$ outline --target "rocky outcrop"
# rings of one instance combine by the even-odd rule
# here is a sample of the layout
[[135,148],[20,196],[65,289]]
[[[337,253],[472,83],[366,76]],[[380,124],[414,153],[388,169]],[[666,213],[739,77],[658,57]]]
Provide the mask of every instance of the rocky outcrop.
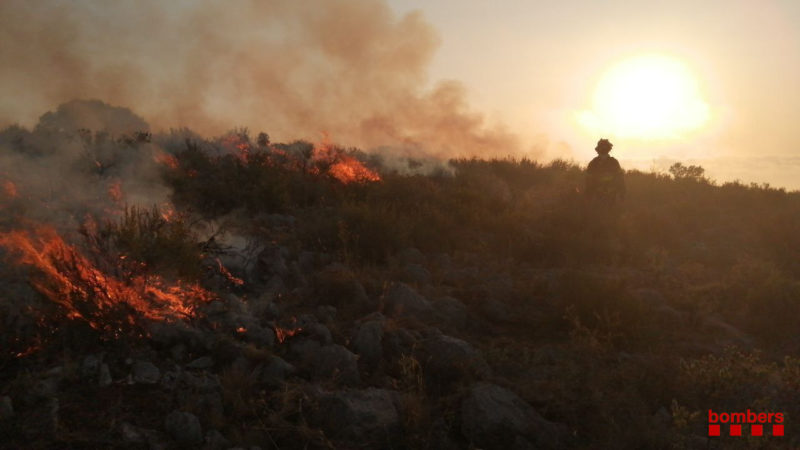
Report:
[[433,335],[423,340],[421,348],[416,355],[423,367],[426,384],[432,388],[446,388],[459,381],[486,378],[490,373],[490,369],[480,352],[467,342],[457,338],[433,332]]
[[398,438],[401,432],[400,416],[396,406],[393,392],[385,389],[368,388],[361,390],[347,390],[325,393],[318,398],[318,407],[314,415],[315,421],[332,439],[339,439],[349,442],[357,442],[364,447],[373,448],[388,448],[389,444]]
[[531,406],[511,391],[493,384],[481,382],[472,385],[462,403],[461,417],[463,434],[469,441],[471,445],[489,450],[494,449],[521,449],[556,448],[563,443],[565,428],[546,420]]
[[412,316],[422,318],[429,316],[433,311],[433,307],[430,301],[418,293],[408,285],[404,283],[396,283],[389,288],[384,296],[384,304],[386,313],[393,317]]
[[199,420],[196,416],[190,413],[178,411],[173,411],[165,418],[164,427],[168,434],[177,442],[182,445],[189,446],[196,446],[202,443],[204,438]]

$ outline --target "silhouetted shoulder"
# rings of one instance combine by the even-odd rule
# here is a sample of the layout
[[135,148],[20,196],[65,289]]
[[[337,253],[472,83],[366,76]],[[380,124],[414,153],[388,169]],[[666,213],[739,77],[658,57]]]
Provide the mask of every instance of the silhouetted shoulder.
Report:
[[608,156],[597,156],[591,160],[586,169],[591,172],[597,170],[605,171],[614,170],[621,170],[621,166],[619,162],[614,157]]

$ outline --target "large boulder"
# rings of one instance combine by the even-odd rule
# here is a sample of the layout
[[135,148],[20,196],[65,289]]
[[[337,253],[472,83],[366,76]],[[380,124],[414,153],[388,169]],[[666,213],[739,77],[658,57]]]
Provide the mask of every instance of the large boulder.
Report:
[[362,323],[357,329],[351,341],[351,346],[354,352],[359,355],[362,362],[369,367],[375,367],[381,359],[383,354],[382,345],[384,330],[384,320],[381,318],[376,318]]
[[446,388],[454,382],[467,379],[480,379],[489,376],[491,371],[480,351],[476,349],[466,341],[450,336],[436,333],[424,340],[422,347],[417,355],[422,365],[427,385],[434,388]]
[[219,431],[215,430],[209,430],[205,436],[205,444],[204,449],[209,450],[220,450],[229,449],[231,446],[231,442],[223,435]]
[[303,339],[292,344],[291,355],[300,362],[301,367],[307,371],[312,380],[319,381],[333,380],[347,386],[354,386],[360,384],[360,377],[358,369],[358,357],[346,348],[337,344],[320,345],[317,341],[309,339]]
[[246,327],[237,327],[236,331],[243,336],[245,340],[254,344],[260,347],[272,348],[275,344],[275,333],[270,327],[263,327],[259,324],[254,322],[249,322]]
[[400,418],[392,391],[374,388],[369,388],[361,390],[346,390],[323,394],[318,400],[318,408],[314,415],[315,421],[326,433],[330,437],[335,440],[341,440],[351,443],[357,442],[359,446],[371,448],[388,448],[389,444],[399,437],[401,430]]
[[400,277],[403,281],[414,284],[420,285],[429,283],[431,280],[431,274],[425,267],[420,264],[406,264],[400,272]]
[[478,303],[479,309],[482,315],[491,322],[498,324],[504,324],[513,322],[515,318],[514,314],[506,304],[498,300],[490,298],[488,298]]
[[354,273],[345,266],[339,263],[334,263],[327,266],[316,275],[313,284],[313,291],[317,298],[319,304],[330,305],[340,308],[350,307],[365,311],[371,311],[377,309],[377,303],[371,300],[367,295],[363,286]]
[[157,384],[161,377],[160,370],[153,363],[146,361],[136,361],[133,365],[131,374],[132,376],[132,381],[138,384]]
[[161,435],[158,431],[136,426],[128,422],[123,422],[120,427],[120,432],[123,443],[128,445],[137,444],[141,447],[149,443],[149,448],[163,448],[164,446],[163,440]]
[[412,354],[417,346],[418,341],[421,339],[418,331],[398,327],[384,328],[383,345],[384,358],[387,360],[394,360],[404,355],[408,355]]
[[414,316],[420,318],[429,317],[433,312],[433,307],[430,301],[418,293],[408,285],[404,283],[396,283],[391,286],[384,295],[384,303],[386,312],[392,317],[409,316]]
[[270,355],[266,361],[256,369],[257,379],[260,382],[272,386],[280,386],[286,379],[288,377],[296,372],[296,368],[294,366],[278,356],[274,355]]
[[203,443],[204,438],[199,420],[196,416],[190,413],[174,410],[165,419],[164,425],[165,429],[172,438],[180,444],[186,446],[198,446]]
[[562,444],[565,433],[565,427],[545,420],[535,409],[510,390],[488,383],[480,382],[473,385],[462,402],[462,432],[472,445],[489,450],[494,449],[516,449],[555,448]]
[[335,344],[331,344],[322,347],[316,352],[311,365],[312,378],[320,380],[327,379],[333,379],[344,385],[350,386],[354,386],[360,383],[360,377],[357,362],[357,356],[341,345]]
[[100,371],[100,367],[102,363],[102,355],[94,355],[90,354],[85,357],[82,363],[80,371],[82,377],[92,379],[97,377]]
[[268,280],[274,276],[284,277],[288,274],[289,270],[286,263],[285,256],[288,252],[286,248],[275,245],[268,245],[258,255],[256,260],[255,269],[258,278],[264,281]]
[[435,310],[435,316],[438,322],[447,327],[457,329],[463,329],[467,323],[467,308],[462,302],[457,299],[450,297],[444,297],[433,302],[433,306]]

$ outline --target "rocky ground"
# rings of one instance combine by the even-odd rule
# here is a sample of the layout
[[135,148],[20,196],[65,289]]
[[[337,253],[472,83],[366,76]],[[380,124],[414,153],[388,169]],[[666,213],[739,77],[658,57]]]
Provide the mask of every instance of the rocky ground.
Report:
[[[608,346],[615,336],[604,336],[578,323],[559,331],[557,316],[564,313],[559,299],[573,294],[576,274],[572,271],[516,266],[506,272],[491,264],[480,264],[477,255],[427,255],[411,247],[398,252],[385,267],[353,269],[323,253],[290,250],[290,246],[271,243],[245,249],[229,248],[222,256],[232,273],[242,276],[244,284],[237,287],[218,274],[208,280],[220,297],[201,307],[193,321],[150,322],[143,336],[121,340],[102,340],[74,323],[46,348],[4,364],[0,416],[2,433],[6,448],[438,448],[560,448],[587,445],[578,421],[584,404],[600,405],[621,392],[592,392],[592,370],[613,372],[620,382],[629,370],[658,371],[659,350],[632,347],[624,351]],[[655,289],[634,287],[649,283],[646,271],[604,268],[594,276],[603,283],[627,281],[618,293],[630,297],[649,327],[683,329],[684,341],[667,344],[684,355],[722,352],[727,345],[751,346],[751,339],[729,324],[676,309]],[[675,412],[665,403],[647,414],[646,423],[666,434],[672,428]],[[690,322],[713,341],[690,338],[685,329]],[[293,218],[280,216],[268,219],[281,232]],[[686,441],[690,447],[708,444],[701,431]],[[593,395],[570,407],[570,396]],[[664,345],[664,335],[647,345]]]
[[[52,130],[43,125],[30,132],[15,126],[0,132],[0,142],[17,163],[12,175],[0,177],[0,449],[180,448],[231,449],[351,448],[506,449],[551,448],[791,448],[800,445],[795,419],[800,416],[800,278],[799,251],[800,196],[765,186],[719,185],[699,176],[627,172],[628,198],[616,211],[594,206],[579,192],[585,176],[580,166],[562,161],[499,160],[409,161],[403,172],[375,155],[302,141],[274,145],[263,132],[254,142],[243,129],[209,141],[184,130],[155,136],[145,131],[111,138],[106,132]],[[786,437],[708,437],[708,410],[782,412],[787,416]],[[127,198],[148,204],[148,209],[128,207]],[[169,284],[179,279],[197,284]]]
[[[381,274],[357,272],[327,255],[270,244],[260,248],[255,258],[231,248],[223,256],[232,272],[243,276],[243,287],[229,287],[222,276],[207,283],[218,286],[219,298],[200,308],[194,321],[151,322],[143,336],[122,341],[101,341],[78,325],[48,347],[5,364],[2,403],[2,432],[7,446],[90,448],[303,448],[310,447],[367,448],[425,447],[430,448],[556,448],[570,441],[569,426],[545,417],[516,391],[512,382],[497,375],[479,347],[507,325],[527,326],[500,298],[514,293],[513,283],[507,275],[490,273],[485,267],[455,264],[448,255],[425,255],[412,247],[401,251]],[[486,302],[470,305],[452,295],[471,285],[489,297]],[[291,216],[269,219],[292,222]],[[360,280],[370,275],[367,286]]]

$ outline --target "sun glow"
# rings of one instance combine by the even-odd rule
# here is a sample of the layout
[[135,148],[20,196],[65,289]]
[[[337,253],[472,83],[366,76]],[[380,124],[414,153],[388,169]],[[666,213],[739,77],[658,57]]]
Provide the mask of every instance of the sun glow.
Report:
[[628,138],[651,139],[679,138],[706,125],[710,117],[709,107],[702,98],[695,78],[686,66],[677,59],[661,55],[647,55],[626,60],[614,66],[603,75],[596,87],[591,110],[581,111],[578,115],[578,122],[591,133]]

